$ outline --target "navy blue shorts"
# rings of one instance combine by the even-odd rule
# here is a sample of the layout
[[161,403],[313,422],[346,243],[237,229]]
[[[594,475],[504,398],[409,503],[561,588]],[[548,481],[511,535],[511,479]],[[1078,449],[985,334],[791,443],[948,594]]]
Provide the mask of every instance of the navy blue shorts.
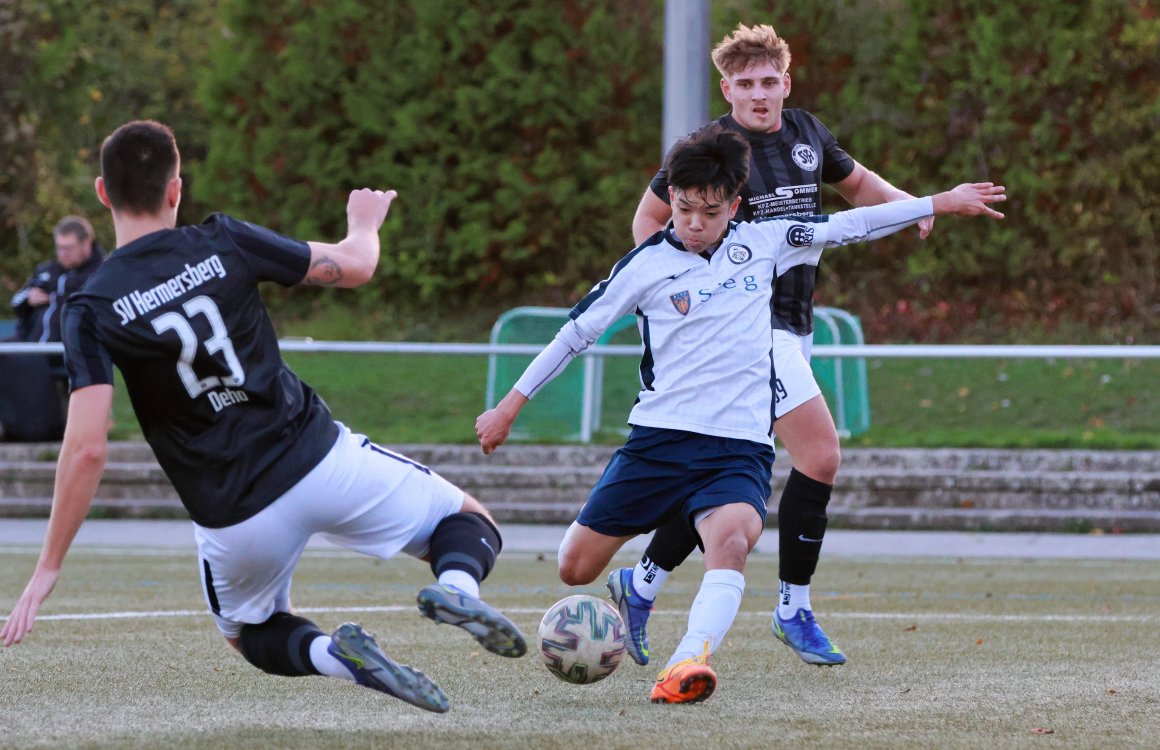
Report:
[[747,503],[756,509],[765,524],[767,503],[771,493],[771,474],[774,452],[771,447],[748,440],[710,436],[669,429],[634,426],[625,445],[615,453],[578,516],[577,522],[599,533],[611,536],[626,536],[646,533],[659,527],[677,512],[690,522],[698,511],[734,503]]

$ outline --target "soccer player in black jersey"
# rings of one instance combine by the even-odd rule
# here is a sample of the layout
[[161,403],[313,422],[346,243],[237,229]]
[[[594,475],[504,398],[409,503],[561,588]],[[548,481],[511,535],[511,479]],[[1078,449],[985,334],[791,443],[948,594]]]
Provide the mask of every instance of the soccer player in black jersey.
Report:
[[[808,588],[817,565],[827,520],[826,508],[840,463],[840,446],[834,422],[809,365],[816,266],[800,264],[775,280],[772,307],[778,393],[775,432],[794,462],[778,506],[781,595],[772,617],[774,635],[810,664],[842,665],[847,658],[814,621]],[[739,26],[713,49],[712,59],[721,75],[721,89],[732,110],[717,121],[747,138],[751,147],[750,175],[737,216],[740,221],[794,214],[821,214],[821,184],[831,184],[852,206],[869,206],[911,197],[850,157],[818,118],[801,109],[782,109],[791,89],[789,46],[769,25]],[[675,518],[657,532],[636,568],[612,571],[607,586],[633,632],[629,652],[639,664],[649,661],[645,626],[652,603],[666,576],[696,548],[698,539],[683,519]],[[638,244],[666,226],[671,216],[666,175],[662,168],[642,197],[633,221],[633,236]],[[926,238],[933,226],[933,216],[919,222],[920,237]]]
[[203,587],[208,606],[227,641],[253,665],[276,676],[324,675],[352,680],[434,712],[449,710],[448,698],[422,672],[391,660],[361,626],[347,622],[327,636],[312,621],[289,612],[290,577],[309,538],[316,533],[339,545],[384,559],[403,551],[429,561],[438,581],[418,592],[418,608],[427,618],[464,627],[489,651],[516,658],[527,650],[523,635],[504,615],[479,599],[479,583],[490,571],[501,546],[499,531],[482,505],[424,466],[378,446],[335,421],[323,401],[282,362],[274,329],[257,291],[260,281],[355,288],[372,278],[380,253],[378,232],[396,193],[358,189],[347,200],[348,235],[336,244],[294,240],[262,227],[215,213],[199,226],[175,228],[181,189],[179,152],[170,128],[153,121],[135,121],[118,128],[103,142],[97,194],[112,213],[118,248],[65,308],[63,330],[71,393],[50,518],[42,553],[31,578],[0,633],[5,647],[21,642],[57,581],[67,550],[85,517],[105,466],[114,366],[120,370],[143,433],[194,522]]

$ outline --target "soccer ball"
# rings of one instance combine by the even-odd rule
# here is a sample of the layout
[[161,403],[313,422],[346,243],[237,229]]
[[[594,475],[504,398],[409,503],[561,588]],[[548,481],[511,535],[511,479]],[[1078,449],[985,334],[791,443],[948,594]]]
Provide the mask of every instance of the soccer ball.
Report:
[[626,627],[617,609],[605,600],[587,595],[573,595],[561,600],[548,609],[539,625],[538,636],[541,656],[548,670],[558,678],[574,684],[590,684],[608,677],[618,666],[626,650]]

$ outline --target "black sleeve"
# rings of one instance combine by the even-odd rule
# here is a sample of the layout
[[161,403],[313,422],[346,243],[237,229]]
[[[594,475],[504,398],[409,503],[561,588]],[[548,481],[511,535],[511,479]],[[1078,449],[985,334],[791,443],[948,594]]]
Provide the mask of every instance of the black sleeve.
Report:
[[650,183],[649,188],[654,194],[664,202],[668,204],[670,200],[669,196],[667,175],[666,170],[662,167],[656,174]]
[[65,351],[64,359],[69,381],[70,392],[87,386],[101,384],[113,384],[114,378],[112,359],[105,347],[100,343],[96,329],[96,316],[90,306],[71,299],[65,306],[62,315],[61,333]]
[[215,222],[228,235],[258,279],[274,281],[285,286],[299,284],[308,273],[311,253],[308,243],[288,237],[270,229],[220,214],[214,214],[205,223]]
[[855,161],[839,144],[829,129],[811,114],[811,118],[822,146],[822,181],[828,184],[838,182],[849,176],[854,170]]

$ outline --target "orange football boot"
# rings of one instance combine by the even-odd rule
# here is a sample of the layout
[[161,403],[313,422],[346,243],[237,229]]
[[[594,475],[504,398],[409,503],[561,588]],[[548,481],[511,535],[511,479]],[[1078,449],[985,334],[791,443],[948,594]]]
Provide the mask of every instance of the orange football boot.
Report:
[[710,697],[716,689],[717,677],[714,671],[708,664],[709,653],[708,642],[706,642],[704,651],[701,655],[683,660],[663,669],[657,677],[650,695],[651,703],[692,703],[704,701]]

